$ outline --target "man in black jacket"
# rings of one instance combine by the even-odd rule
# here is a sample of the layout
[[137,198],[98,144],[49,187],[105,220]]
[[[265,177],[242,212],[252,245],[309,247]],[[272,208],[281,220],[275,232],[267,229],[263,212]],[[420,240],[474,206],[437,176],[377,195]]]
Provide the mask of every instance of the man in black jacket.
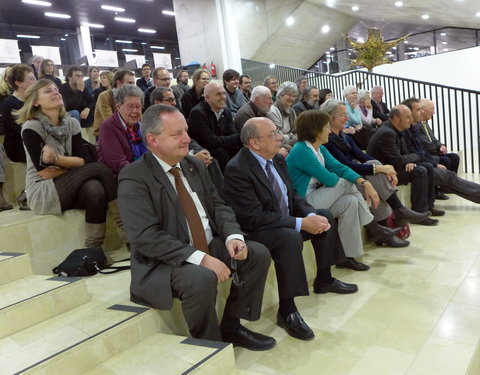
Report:
[[385,102],[381,101],[383,100],[384,91],[381,86],[376,86],[371,89],[371,94],[372,114],[373,118],[380,118],[384,122],[389,120],[389,113],[390,111],[387,106]]
[[241,146],[240,137],[234,126],[231,112],[226,106],[226,95],[224,87],[220,84],[215,82],[211,82],[206,86],[204,91],[205,101],[198,104],[193,108],[188,118],[189,131],[189,135],[210,152],[211,156],[217,159],[223,172],[228,161],[237,153]]

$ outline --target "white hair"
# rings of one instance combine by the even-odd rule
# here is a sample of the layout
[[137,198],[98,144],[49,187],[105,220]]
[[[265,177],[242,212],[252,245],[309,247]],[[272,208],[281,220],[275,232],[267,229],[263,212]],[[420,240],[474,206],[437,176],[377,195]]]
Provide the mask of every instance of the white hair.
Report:
[[256,86],[252,91],[250,101],[252,101],[252,102],[258,97],[264,95],[271,94],[271,93],[270,89],[264,86],[260,85]]
[[350,86],[346,86],[343,90],[343,96],[345,97],[352,92],[357,90],[355,86],[348,85]]

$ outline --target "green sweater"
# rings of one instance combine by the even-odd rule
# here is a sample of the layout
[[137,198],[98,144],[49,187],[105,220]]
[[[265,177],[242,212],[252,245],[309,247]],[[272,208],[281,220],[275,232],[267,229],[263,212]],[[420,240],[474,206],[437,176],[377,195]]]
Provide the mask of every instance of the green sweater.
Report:
[[300,141],[295,144],[286,158],[288,171],[294,186],[298,194],[305,197],[311,177],[315,178],[322,184],[328,187],[332,187],[336,185],[341,177],[353,183],[361,176],[348,167],[337,161],[324,146],[320,146],[320,151],[325,160],[325,167],[321,164],[317,157],[304,141]]

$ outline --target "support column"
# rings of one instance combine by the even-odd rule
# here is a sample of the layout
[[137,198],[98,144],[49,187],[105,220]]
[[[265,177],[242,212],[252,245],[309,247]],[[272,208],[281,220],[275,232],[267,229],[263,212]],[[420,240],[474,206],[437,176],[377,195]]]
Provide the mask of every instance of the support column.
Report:
[[87,55],[89,65],[95,65],[93,58],[93,51],[91,41],[90,28],[87,26],[81,26],[77,28],[78,42],[79,43],[80,55],[77,59]]

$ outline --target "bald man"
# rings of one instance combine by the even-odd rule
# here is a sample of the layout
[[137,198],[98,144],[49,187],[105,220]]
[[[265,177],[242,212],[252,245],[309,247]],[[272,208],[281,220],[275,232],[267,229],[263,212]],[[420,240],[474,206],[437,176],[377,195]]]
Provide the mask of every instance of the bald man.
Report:
[[235,128],[231,112],[226,106],[226,93],[224,87],[220,84],[216,82],[211,82],[204,88],[204,93],[205,101],[198,104],[193,108],[188,118],[189,132],[190,137],[194,138],[200,145],[208,150],[212,156],[218,160],[220,167],[223,172],[228,161],[237,153],[241,146],[240,137]]

